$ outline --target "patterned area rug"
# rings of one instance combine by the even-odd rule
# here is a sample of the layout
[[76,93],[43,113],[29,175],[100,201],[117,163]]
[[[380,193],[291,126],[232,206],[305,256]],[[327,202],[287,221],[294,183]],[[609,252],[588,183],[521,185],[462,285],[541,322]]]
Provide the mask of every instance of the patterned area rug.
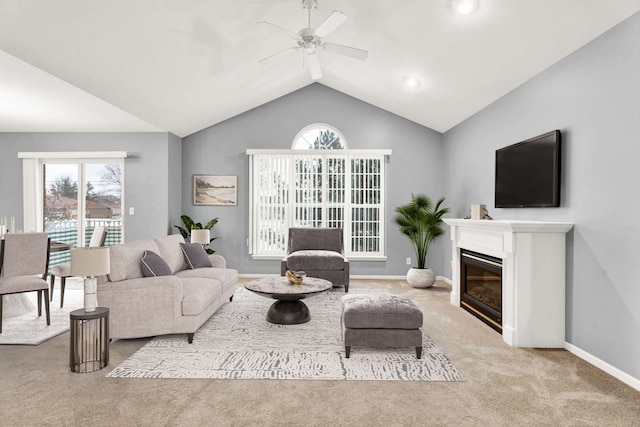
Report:
[[65,290],[64,308],[59,308],[60,302],[58,288],[57,286],[54,299],[50,304],[50,325],[46,325],[46,319],[44,307],[42,309],[42,317],[37,317],[37,292],[30,292],[25,294],[31,301],[34,308],[30,311],[22,315],[11,317],[4,317],[2,323],[2,333],[0,333],[0,345],[8,344],[27,345],[37,345],[65,332],[69,330],[70,324],[69,312],[83,307],[83,291],[79,290],[69,289]]
[[[155,337],[106,376],[120,378],[201,378],[224,379],[309,379],[332,380],[399,380],[422,381],[464,381],[461,374],[447,357],[427,335],[423,335],[423,359],[416,359],[414,348],[386,349],[352,348],[350,359],[345,357],[340,324],[340,298],[345,292],[341,289],[303,300],[311,312],[311,322],[299,325],[274,325],[265,320],[267,310],[274,301],[239,288],[235,294],[233,302],[225,304],[195,333],[193,344],[188,344],[186,334]],[[352,288],[351,293],[377,292]]]

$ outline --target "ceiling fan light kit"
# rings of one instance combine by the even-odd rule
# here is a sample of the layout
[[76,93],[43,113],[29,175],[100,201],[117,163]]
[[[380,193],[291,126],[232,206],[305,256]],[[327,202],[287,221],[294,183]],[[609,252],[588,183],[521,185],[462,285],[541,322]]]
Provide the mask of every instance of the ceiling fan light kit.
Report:
[[309,68],[312,80],[319,80],[322,76],[322,71],[319,58],[317,53],[319,49],[361,60],[367,59],[368,51],[362,49],[336,44],[323,42],[323,38],[327,36],[335,30],[347,20],[347,16],[343,13],[338,11],[334,11],[315,29],[311,27],[311,9],[317,8],[317,0],[302,0],[302,8],[307,9],[308,17],[308,26],[295,33],[279,26],[265,21],[258,22],[258,25],[269,30],[296,41],[297,45],[276,53],[260,60],[259,63],[266,63],[279,56],[302,49],[303,55],[303,68],[305,63]]
[[456,12],[460,14],[465,15],[469,14],[473,12],[478,8],[479,4],[479,0],[453,0],[453,7]]
[[419,79],[415,77],[411,76],[406,76],[403,80],[405,86],[409,88],[413,88],[418,87],[421,83]]

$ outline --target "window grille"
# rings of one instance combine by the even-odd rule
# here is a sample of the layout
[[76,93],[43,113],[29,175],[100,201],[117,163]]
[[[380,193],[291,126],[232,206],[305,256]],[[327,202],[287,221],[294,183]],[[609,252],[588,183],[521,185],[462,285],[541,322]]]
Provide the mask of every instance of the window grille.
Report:
[[391,150],[247,150],[250,160],[250,189],[251,201],[249,246],[251,254],[256,258],[275,258],[285,255],[287,240],[287,230],[291,227],[317,227],[340,228],[344,230],[345,254],[350,258],[379,259],[384,257],[384,208],[385,156],[391,154]]

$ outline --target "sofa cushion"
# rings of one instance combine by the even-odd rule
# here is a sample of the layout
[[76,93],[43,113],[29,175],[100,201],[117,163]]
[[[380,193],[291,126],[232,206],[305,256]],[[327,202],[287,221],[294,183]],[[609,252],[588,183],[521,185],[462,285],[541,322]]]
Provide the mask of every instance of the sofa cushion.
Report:
[[181,243],[180,246],[184,255],[188,268],[193,269],[208,267],[212,267],[211,262],[205,250],[200,243]]
[[163,258],[170,268],[172,273],[186,269],[187,267],[186,261],[182,251],[180,248],[180,244],[185,242],[184,238],[179,234],[165,236],[154,239],[159,249],[159,255]]
[[169,266],[164,260],[161,256],[154,252],[147,250],[145,250],[144,254],[141,260],[141,268],[142,272],[145,277],[151,277],[171,275],[172,274],[171,270]]
[[237,281],[238,275],[237,270],[225,268],[201,268],[193,270],[189,269],[175,273],[175,276],[182,279],[185,278],[197,278],[214,279],[219,281],[222,283],[223,291],[227,290],[229,287],[233,287]]
[[110,281],[114,282],[129,279],[142,278],[143,276],[140,261],[146,249],[158,253],[159,249],[153,239],[143,240],[110,246],[110,272],[108,276]]
[[182,316],[189,316],[197,315],[203,312],[207,306],[222,294],[222,285],[218,280],[201,278],[181,278],[183,285]]
[[286,258],[287,268],[293,270],[344,270],[345,266],[345,258],[342,254],[333,251],[319,250],[301,250],[289,254]]

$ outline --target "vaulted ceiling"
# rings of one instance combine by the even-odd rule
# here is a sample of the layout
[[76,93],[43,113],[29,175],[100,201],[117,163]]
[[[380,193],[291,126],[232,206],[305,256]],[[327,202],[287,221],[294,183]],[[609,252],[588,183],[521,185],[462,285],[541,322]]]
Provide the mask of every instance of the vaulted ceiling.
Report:
[[[306,27],[308,17],[301,0],[1,0],[0,5],[0,132],[123,131],[167,131],[183,137],[313,83],[300,49],[261,64],[257,61],[295,45],[296,41],[256,24],[264,20],[295,33]],[[640,0],[479,0],[478,10],[465,16],[454,12],[451,0],[317,0],[317,8],[311,9],[311,27],[315,28],[336,9],[344,13],[349,19],[325,37],[324,41],[368,50],[368,58],[362,61],[327,51],[318,52],[322,73],[318,82],[433,129],[444,132],[640,10]],[[407,88],[402,80],[409,75],[420,80],[418,87]]]

